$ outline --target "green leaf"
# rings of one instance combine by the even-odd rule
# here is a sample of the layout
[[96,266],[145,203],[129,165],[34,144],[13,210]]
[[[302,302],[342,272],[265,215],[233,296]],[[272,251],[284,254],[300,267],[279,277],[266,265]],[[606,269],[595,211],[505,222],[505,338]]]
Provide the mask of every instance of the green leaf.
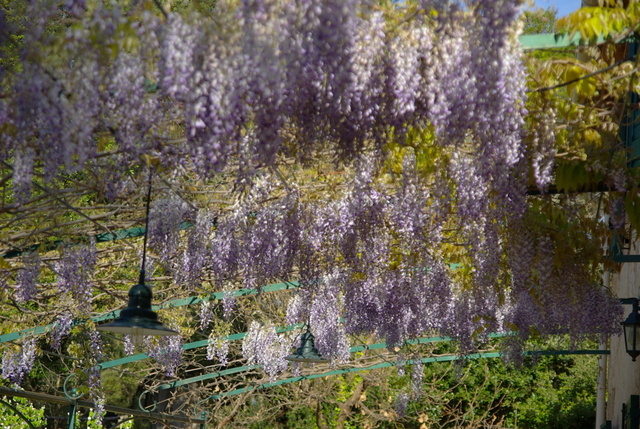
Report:
[[586,171],[584,162],[574,161],[570,162],[564,162],[558,163],[556,170],[556,185],[559,190],[571,191],[578,190],[589,182],[589,176]]

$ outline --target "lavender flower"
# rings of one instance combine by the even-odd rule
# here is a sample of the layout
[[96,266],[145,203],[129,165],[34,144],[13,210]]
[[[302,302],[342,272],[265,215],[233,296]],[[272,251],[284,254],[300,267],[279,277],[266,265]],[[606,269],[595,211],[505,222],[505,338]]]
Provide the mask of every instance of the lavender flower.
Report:
[[339,284],[339,277],[335,275],[325,278],[324,282],[316,288],[310,308],[310,326],[314,333],[315,339],[315,344],[320,354],[331,359],[337,363],[345,363],[350,357],[349,343],[343,326],[340,321],[341,308]]
[[161,43],[162,64],[162,85],[165,91],[171,96],[179,100],[187,99],[189,92],[189,84],[196,70],[196,60],[195,58],[198,39],[198,34],[194,27],[187,24],[179,15],[173,13],[169,15]]
[[82,15],[86,9],[86,0],[65,0],[64,6],[65,10],[69,11],[72,14],[78,16]]
[[298,209],[298,197],[295,191],[276,203],[261,207],[258,216],[245,216],[242,223],[244,239],[241,245],[244,252],[241,253],[242,257],[241,272],[247,283],[247,287],[258,287],[276,279],[288,277],[295,263],[294,257],[298,248],[298,235],[300,224]]
[[415,355],[412,360],[413,360],[413,365],[411,377],[411,396],[412,400],[418,400],[422,395],[423,366],[422,360],[419,355]]
[[409,394],[405,392],[401,392],[397,397],[394,405],[395,411],[399,418],[405,418],[407,410],[410,398]]
[[100,366],[95,365],[85,370],[88,376],[88,383],[90,396],[95,405],[94,412],[94,417],[100,425],[105,413],[105,408],[106,398],[101,388],[101,383]]
[[96,363],[100,362],[103,357],[103,350],[102,339],[99,332],[97,330],[93,330],[89,332],[89,341],[91,356]]
[[25,340],[22,346],[22,350],[20,353],[13,351],[7,351],[3,354],[2,363],[2,377],[12,383],[20,385],[24,379],[24,378],[32,369],[35,361],[36,353],[36,342],[35,338],[30,338]]
[[200,329],[206,330],[210,324],[213,317],[213,310],[214,306],[211,301],[202,301],[200,307]]
[[207,353],[207,359],[210,360],[217,358],[221,366],[225,366],[228,364],[229,342],[228,338],[224,337],[220,338],[215,336],[213,334],[208,338]]
[[305,290],[303,289],[293,296],[289,301],[287,306],[286,315],[286,322],[289,326],[300,322],[306,319],[306,317],[309,301],[305,299]]
[[456,152],[452,156],[450,165],[452,178],[456,184],[457,204],[457,212],[460,217],[460,223],[473,222],[483,216],[487,212],[489,204],[488,195],[489,186],[485,179],[478,170],[473,161],[470,157],[462,155]]
[[143,153],[145,147],[140,147],[139,137],[145,134],[153,125],[155,120],[159,119],[156,115],[157,107],[155,98],[146,96],[145,83],[145,72],[143,62],[139,55],[132,55],[121,49],[107,71],[107,93],[103,95],[105,105],[104,114],[107,125],[112,129],[118,142],[130,153]]
[[178,368],[182,362],[182,354],[183,350],[182,345],[182,336],[177,336],[151,337],[145,337],[144,342],[147,354],[152,358],[155,359],[164,371],[167,377],[174,377]]
[[126,334],[128,335],[124,335],[124,350],[126,355],[129,356],[133,355],[135,352],[135,342],[133,337],[134,336]]
[[534,125],[532,126],[533,138],[531,146],[532,156],[532,164],[534,175],[538,188],[544,192],[552,180],[552,173],[555,160],[556,151],[555,146],[555,130],[556,110],[551,106],[547,106],[546,108],[540,109],[538,117],[529,119]]
[[[421,26],[411,26],[409,31],[401,33],[393,39],[387,49],[386,69],[385,70],[388,99],[386,105],[387,111],[385,112],[390,122],[399,127],[415,122],[417,114],[425,112],[420,112],[421,96],[421,87],[429,88],[431,80],[425,80],[419,71],[421,61],[429,61],[430,53],[432,46],[433,36],[428,28]],[[427,105],[425,101],[421,103]]]
[[54,323],[50,336],[51,345],[55,350],[59,351],[60,349],[62,339],[68,335],[71,331],[72,326],[73,322],[71,312],[65,312],[57,317]]
[[235,295],[234,290],[229,288],[225,288],[223,292],[222,304],[223,308],[223,317],[227,320],[229,320],[232,314],[233,310],[235,306]]
[[58,285],[59,291],[70,295],[77,305],[81,313],[86,314],[91,311],[91,307],[93,284],[91,280],[96,262],[96,255],[95,240],[91,244],[71,247],[67,246],[64,252],[63,258],[55,264],[55,269],[58,279]]
[[149,246],[159,252],[163,261],[168,262],[170,258],[174,256],[178,247],[179,231],[179,226],[183,221],[188,209],[187,204],[182,200],[176,197],[172,197],[156,201],[151,208],[148,227],[148,232]]
[[16,151],[13,168],[13,182],[15,198],[17,202],[25,202],[31,196],[31,191],[32,171],[35,159],[35,151],[31,148],[27,147],[20,151]]
[[187,244],[182,257],[182,263],[179,269],[179,283],[184,283],[189,290],[194,290],[197,284],[199,285],[204,269],[209,258],[208,244],[211,227],[213,224],[213,215],[201,209],[197,215],[195,224],[188,233]]
[[273,326],[261,326],[258,322],[252,321],[243,342],[242,347],[242,352],[249,365],[262,365],[266,374],[272,379],[287,369],[289,363],[284,359],[290,352],[291,342],[283,335],[278,335]]
[[20,303],[26,302],[36,297],[37,291],[37,281],[40,274],[40,268],[41,262],[38,253],[32,252],[27,255],[24,259],[24,265],[18,272],[16,285],[15,296],[16,301]]

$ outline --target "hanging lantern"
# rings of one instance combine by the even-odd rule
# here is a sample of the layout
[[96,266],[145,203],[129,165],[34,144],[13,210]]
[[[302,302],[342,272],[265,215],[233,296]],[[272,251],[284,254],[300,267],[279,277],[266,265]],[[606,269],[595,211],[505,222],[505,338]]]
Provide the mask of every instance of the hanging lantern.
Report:
[[132,287],[128,292],[129,299],[127,308],[121,311],[119,317],[110,323],[101,325],[96,328],[97,330],[115,333],[127,334],[137,336],[162,336],[179,335],[179,333],[164,326],[158,319],[157,313],[151,310],[152,291],[144,282],[144,273],[141,272],[139,284]]
[[638,312],[638,300],[636,299],[632,302],[633,308],[631,312],[625,321],[621,322],[623,326],[624,330],[625,345],[627,353],[632,357],[632,361],[636,362],[636,357],[640,356],[640,315]]
[[301,343],[294,353],[284,358],[290,362],[310,363],[323,363],[328,362],[328,359],[321,356],[315,347],[313,334],[308,330],[301,336]]
[[149,175],[149,181],[146,205],[145,228],[143,244],[142,264],[139,279],[139,283],[131,288],[128,293],[129,299],[127,308],[121,311],[119,317],[112,322],[98,326],[96,329],[100,331],[133,335],[138,340],[141,336],[164,336],[179,335],[179,333],[166,327],[158,320],[158,315],[151,309],[152,293],[150,287],[145,284],[145,265],[150,205],[152,178],[152,171],[150,168]]

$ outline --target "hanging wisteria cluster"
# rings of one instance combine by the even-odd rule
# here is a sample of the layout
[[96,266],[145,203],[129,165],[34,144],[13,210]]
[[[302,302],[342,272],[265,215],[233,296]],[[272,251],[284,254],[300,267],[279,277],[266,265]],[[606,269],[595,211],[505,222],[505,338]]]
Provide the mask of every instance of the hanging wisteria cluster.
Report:
[[91,399],[95,405],[94,413],[95,417],[98,421],[102,421],[103,416],[105,412],[105,403],[106,399],[101,387],[102,380],[100,370],[99,363],[103,360],[104,352],[102,339],[98,331],[94,330],[89,330],[87,334],[89,338],[88,340],[89,352],[85,357],[85,361],[84,365],[88,379],[87,382]]
[[61,346],[62,341],[71,331],[73,324],[72,316],[70,312],[66,311],[64,313],[57,317],[53,325],[53,328],[50,334],[50,341],[52,346],[54,350],[59,351]]
[[178,335],[173,336],[155,337],[144,337],[144,344],[147,354],[159,364],[167,377],[174,377],[178,368],[182,362],[182,355],[183,351],[182,346],[182,337]]
[[[294,133],[297,156],[306,157],[325,147],[351,159],[372,140],[380,147],[391,132],[401,135],[409,128],[434,124],[439,145],[467,147],[477,162],[478,172],[514,210],[522,209],[522,197],[506,173],[524,156],[521,141],[524,94],[523,70],[516,45],[514,28],[520,6],[519,0],[475,1],[469,14],[460,10],[440,11],[441,2],[423,1],[422,9],[401,27],[389,29],[381,12],[373,12],[368,1],[315,0],[307,2],[276,0],[251,0],[234,9],[231,2],[218,2],[213,20],[169,14],[164,22],[148,13],[133,25],[118,7],[99,4],[66,32],[65,50],[71,64],[53,75],[38,62],[27,60],[23,71],[17,76],[2,138],[7,141],[2,156],[13,165],[16,190],[26,196],[36,160],[43,160],[49,178],[60,165],[75,171],[99,155],[91,135],[99,130],[109,130],[130,160],[150,150],[161,153],[165,163],[175,165],[184,154],[203,172],[221,171],[232,160],[240,160],[239,178],[259,166],[272,164],[285,147],[285,134]],[[186,125],[186,143],[180,147],[157,144],[162,136],[156,125],[161,120],[178,120]],[[35,21],[52,18],[51,2],[43,0],[28,8]],[[47,39],[46,33],[35,31],[28,34],[27,49],[38,49]],[[105,62],[105,50],[89,49],[91,40],[100,40],[116,58]],[[134,38],[141,42],[134,51],[120,46]],[[116,28],[131,28],[125,37]],[[149,94],[150,81],[158,89]],[[109,182],[118,181],[110,170]]]
[[288,368],[288,362],[284,359],[290,353],[293,340],[286,335],[277,333],[275,326],[263,325],[256,321],[252,321],[242,345],[242,352],[249,365],[262,365],[264,372],[273,378]]
[[41,262],[37,252],[33,252],[25,256],[24,265],[19,271],[16,280],[16,287],[14,296],[16,301],[20,303],[26,302],[36,297],[37,293],[37,280],[40,274],[40,268]]
[[225,366],[228,364],[229,345],[229,340],[226,338],[221,338],[217,336],[212,333],[208,339],[207,350],[207,359],[212,360],[217,359],[220,365]]
[[21,384],[26,374],[30,372],[34,364],[36,356],[36,338],[32,337],[25,340],[21,348],[21,352],[11,351],[5,353],[2,358],[2,377],[12,383]]
[[92,280],[96,262],[96,245],[94,240],[89,245],[69,246],[65,248],[63,257],[55,266],[58,282],[59,293],[68,295],[75,304],[80,314],[86,314],[90,312],[93,293],[93,285]]

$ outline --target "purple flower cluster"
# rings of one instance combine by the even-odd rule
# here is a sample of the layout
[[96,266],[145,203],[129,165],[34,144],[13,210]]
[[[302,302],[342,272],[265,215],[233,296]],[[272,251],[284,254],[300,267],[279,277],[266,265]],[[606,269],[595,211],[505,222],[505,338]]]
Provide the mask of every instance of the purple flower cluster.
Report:
[[341,291],[340,292],[339,276],[333,275],[325,278],[323,282],[316,287],[314,291],[313,300],[310,307],[310,328],[314,334],[315,338],[315,344],[320,354],[327,358],[331,358],[334,363],[343,363],[349,360],[350,356],[350,347],[344,327],[340,321],[340,316],[342,312]]
[[54,350],[60,351],[60,348],[62,340],[65,337],[71,332],[73,321],[71,313],[67,311],[57,317],[53,325],[52,331],[50,333],[50,338],[51,344]]
[[175,336],[153,337],[145,337],[144,342],[146,349],[146,353],[158,363],[165,372],[167,377],[175,377],[178,368],[182,362],[182,356],[183,350],[182,345],[183,341],[181,336],[177,335]]
[[103,97],[105,101],[104,110],[108,127],[114,130],[116,139],[125,150],[135,153],[144,148],[139,147],[139,140],[143,136],[153,117],[154,106],[153,99],[145,96],[144,73],[142,61],[140,57],[121,52],[116,58],[111,67],[107,72],[107,92]]
[[168,19],[162,39],[161,49],[162,57],[160,63],[162,67],[162,86],[167,93],[169,95],[177,100],[186,100],[190,91],[190,82],[195,72],[195,52],[198,35],[179,15],[171,14]]
[[214,304],[210,301],[202,301],[200,307],[199,318],[200,316],[200,322],[199,327],[203,330],[207,329],[211,322],[213,317]]
[[489,197],[489,185],[475,164],[475,160],[469,156],[457,153],[453,153],[450,164],[451,177],[456,186],[456,212],[460,219],[460,223],[464,225],[469,222],[474,222],[483,217],[487,212],[490,204]]
[[92,279],[94,272],[96,261],[96,252],[95,241],[88,245],[70,246],[65,247],[63,256],[61,260],[55,264],[55,269],[57,276],[59,292],[69,295],[73,300],[78,310],[82,314],[88,314],[91,310],[91,306],[93,287]]
[[556,110],[550,105],[545,108],[538,110],[539,116],[528,119],[534,124],[532,127],[531,160],[533,171],[537,186],[541,191],[545,191],[553,179],[552,175],[555,162],[556,149],[555,148],[555,130]]
[[[272,203],[264,203],[271,198],[269,180],[264,179],[259,181],[227,216],[219,217],[215,231],[208,246],[210,250],[209,259],[216,283],[226,291],[228,287],[227,279],[240,276],[244,279],[246,287],[260,287],[270,282],[289,277],[297,258],[299,236],[301,228],[298,194],[293,189],[287,196]],[[233,292],[229,290],[224,297],[225,314],[229,315],[233,305]]]
[[[102,360],[103,356],[103,345],[102,340],[100,334],[97,330],[93,330],[89,332],[89,344],[91,353],[91,357],[96,364]],[[99,381],[93,383],[89,383],[90,386],[94,385],[97,386],[99,385]]]
[[178,248],[179,236],[179,226],[184,221],[189,208],[187,204],[181,199],[177,197],[171,197],[158,200],[153,203],[150,211],[148,227],[148,232],[149,246],[159,253],[162,261],[166,263],[170,262],[170,259],[175,256]]
[[129,356],[133,355],[135,352],[135,341],[133,336],[126,334],[128,335],[124,335],[124,350],[126,355]]
[[286,313],[286,323],[289,325],[300,323],[307,320],[308,310],[309,312],[310,295],[310,289],[301,289],[288,302]]
[[100,394],[92,395],[92,400],[94,404],[93,417],[98,425],[101,425],[106,412],[105,408],[106,402],[106,396],[102,393],[98,393]]
[[561,268],[554,263],[558,251],[553,241],[547,236],[520,229],[521,237],[514,237],[514,246],[509,253],[509,263],[512,274],[512,292],[505,312],[505,323],[512,327],[516,327],[522,338],[526,338],[530,332],[534,331],[540,334],[552,334],[569,333],[575,339],[598,333],[620,333],[620,328],[617,322],[622,316],[622,310],[617,300],[612,297],[610,292],[590,279],[588,271],[584,270],[580,254],[565,256]]
[[402,242],[406,247],[416,251],[421,251],[432,242],[436,242],[440,240],[432,234],[424,234],[430,227],[430,214],[425,208],[430,197],[430,190],[417,179],[415,154],[409,153],[404,156],[403,161],[402,181],[389,203],[389,216],[396,226],[397,232],[402,238]]
[[[286,278],[293,268],[294,255],[297,253],[299,228],[299,213],[297,209],[298,201],[296,193],[292,193],[273,204],[263,205],[259,212],[255,215],[250,214],[243,219],[243,231],[244,239],[241,247],[247,251],[246,256],[242,257],[241,273],[248,287],[259,287],[280,278]],[[255,254],[261,257],[255,258]]]
[[32,369],[35,361],[36,353],[36,342],[35,338],[28,338],[23,343],[21,352],[7,351],[3,354],[2,361],[2,377],[12,383],[20,385],[24,379],[24,378]]
[[422,395],[423,368],[423,364],[421,359],[419,355],[414,355],[412,359],[413,359],[413,364],[411,376],[411,400],[418,400]]
[[64,6],[65,10],[75,15],[80,16],[85,12],[86,8],[86,0],[65,0]]
[[262,325],[254,320],[250,326],[243,340],[242,348],[242,352],[249,365],[262,365],[264,371],[272,379],[287,369],[288,363],[284,358],[290,354],[292,345],[290,340],[286,336],[277,334],[275,327]]
[[395,412],[399,418],[404,418],[406,414],[408,407],[410,399],[410,395],[406,392],[400,392],[396,398],[394,406]]
[[223,292],[222,302],[223,312],[223,317],[227,320],[229,320],[232,314],[236,304],[234,291],[230,288],[225,288]]
[[15,299],[18,303],[24,303],[36,297],[37,291],[37,281],[40,274],[40,269],[41,261],[37,252],[30,252],[24,259],[23,267],[19,270],[16,281],[16,287],[14,295]]
[[210,240],[210,235],[213,222],[213,215],[201,209],[197,215],[195,224],[188,233],[186,246],[182,254],[182,260],[177,275],[179,283],[185,284],[189,290],[193,290],[199,284],[205,267],[210,257],[209,250],[207,246]]
[[228,363],[229,341],[226,337],[220,338],[212,335],[208,338],[207,353],[207,359],[210,360],[217,358],[221,366],[226,366]]

